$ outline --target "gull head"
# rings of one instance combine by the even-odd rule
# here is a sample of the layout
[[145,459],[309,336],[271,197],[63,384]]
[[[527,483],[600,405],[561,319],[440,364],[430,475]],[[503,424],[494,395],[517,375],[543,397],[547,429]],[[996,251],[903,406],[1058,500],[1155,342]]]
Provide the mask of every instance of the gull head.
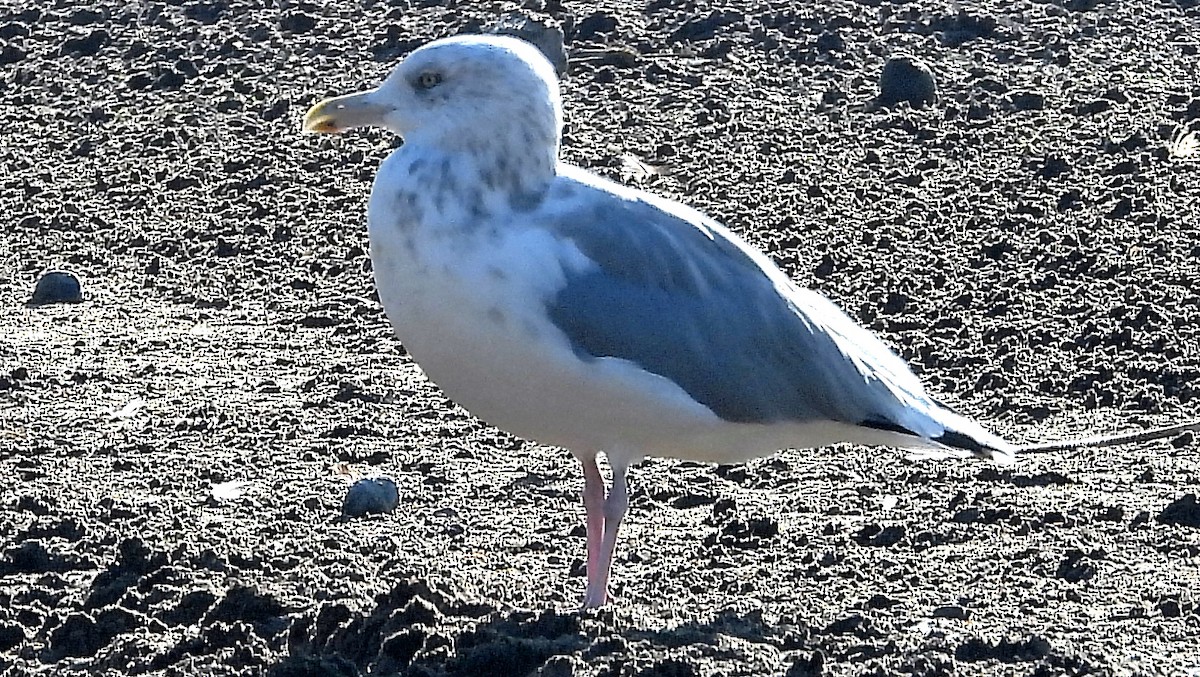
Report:
[[333,133],[364,126],[380,126],[404,137],[406,143],[432,144],[444,150],[465,150],[477,152],[484,148],[515,144],[542,149],[556,159],[562,123],[562,113],[558,82],[552,66],[535,46],[514,37],[491,35],[465,35],[433,41],[410,53],[376,89],[325,99],[311,108],[303,119],[304,132]]

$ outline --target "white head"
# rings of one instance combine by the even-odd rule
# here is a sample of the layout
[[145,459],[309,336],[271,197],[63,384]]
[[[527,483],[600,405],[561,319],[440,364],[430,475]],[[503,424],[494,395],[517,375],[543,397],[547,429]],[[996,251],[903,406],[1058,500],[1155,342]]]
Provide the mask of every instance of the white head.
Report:
[[550,167],[556,162],[562,123],[562,113],[558,84],[553,67],[535,46],[516,38],[496,35],[467,35],[438,40],[420,47],[401,62],[376,89],[318,102],[304,117],[304,131],[334,133],[361,126],[381,126],[405,137],[406,143],[429,144],[447,151],[463,150],[477,153],[484,149],[512,152],[503,146],[519,144],[528,152],[535,148],[549,155]]

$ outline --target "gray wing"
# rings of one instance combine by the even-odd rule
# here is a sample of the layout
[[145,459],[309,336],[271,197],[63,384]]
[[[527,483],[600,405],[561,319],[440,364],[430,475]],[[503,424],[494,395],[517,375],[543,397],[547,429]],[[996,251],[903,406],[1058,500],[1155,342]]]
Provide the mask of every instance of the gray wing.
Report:
[[547,227],[570,240],[596,265],[568,275],[566,285],[548,301],[548,314],[582,358],[620,357],[677,383],[693,398],[727,421],[752,423],[824,420],[880,426],[934,437],[943,428],[929,419],[929,408],[936,408],[906,364],[877,338],[819,294],[795,287],[771,262],[718,223],[686,207],[585,176],[575,186],[574,207],[552,217]]

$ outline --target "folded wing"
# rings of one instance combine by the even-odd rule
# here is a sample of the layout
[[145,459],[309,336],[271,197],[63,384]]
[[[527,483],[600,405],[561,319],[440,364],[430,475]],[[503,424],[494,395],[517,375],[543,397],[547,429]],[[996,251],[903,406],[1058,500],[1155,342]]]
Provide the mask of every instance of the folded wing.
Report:
[[571,207],[548,217],[547,226],[572,242],[594,264],[569,274],[565,286],[549,300],[547,309],[554,324],[568,337],[576,354],[585,359],[620,358],[676,382],[692,397],[725,420],[742,423],[829,420],[912,435],[967,449],[1003,443],[980,427],[935,403],[900,357],[819,293],[796,287],[775,265],[717,222],[681,205],[613,184],[578,171],[564,179],[577,183]]

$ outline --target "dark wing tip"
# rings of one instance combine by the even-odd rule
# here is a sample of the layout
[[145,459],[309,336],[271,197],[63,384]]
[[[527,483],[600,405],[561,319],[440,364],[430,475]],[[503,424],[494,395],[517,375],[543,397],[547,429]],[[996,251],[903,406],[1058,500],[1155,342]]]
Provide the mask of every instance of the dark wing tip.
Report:
[[[984,459],[1001,460],[1000,456],[1007,457],[1007,453],[984,444],[969,435],[951,430],[946,430],[939,436],[928,439],[949,448],[968,452],[973,456]],[[895,422],[876,419],[867,419],[857,424],[863,427],[892,432],[917,438],[924,437],[917,433]]]

